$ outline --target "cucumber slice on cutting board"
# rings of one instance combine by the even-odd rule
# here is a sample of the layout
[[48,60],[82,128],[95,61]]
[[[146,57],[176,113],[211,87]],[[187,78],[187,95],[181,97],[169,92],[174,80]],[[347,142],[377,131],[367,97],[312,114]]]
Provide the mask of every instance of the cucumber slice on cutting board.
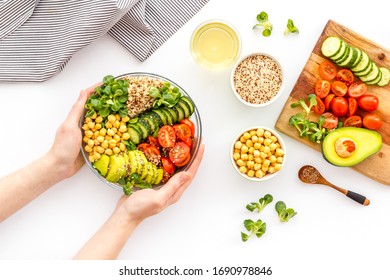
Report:
[[366,52],[356,47],[351,46],[341,39],[335,36],[328,36],[323,42],[321,46],[321,53],[328,58],[341,67],[349,68],[360,80],[369,85],[385,86],[390,83],[390,69],[383,67],[379,67],[369,56]]

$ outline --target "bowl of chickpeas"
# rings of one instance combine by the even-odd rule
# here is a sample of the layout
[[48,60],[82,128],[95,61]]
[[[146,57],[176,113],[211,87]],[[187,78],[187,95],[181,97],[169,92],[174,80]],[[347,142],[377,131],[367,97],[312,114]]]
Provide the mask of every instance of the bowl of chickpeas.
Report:
[[286,148],[282,138],[275,130],[265,127],[260,126],[256,127],[249,127],[240,132],[233,142],[231,147],[230,156],[234,168],[240,175],[249,180],[254,181],[264,181],[273,178],[282,169],[286,159]]

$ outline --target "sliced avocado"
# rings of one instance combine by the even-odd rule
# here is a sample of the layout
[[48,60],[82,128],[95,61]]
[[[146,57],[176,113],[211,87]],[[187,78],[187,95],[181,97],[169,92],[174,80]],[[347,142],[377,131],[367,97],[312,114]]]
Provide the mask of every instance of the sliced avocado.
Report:
[[116,182],[122,177],[126,174],[126,169],[127,171],[126,165],[126,161],[123,155],[118,154],[118,155],[115,154],[110,156],[110,158],[109,169],[106,177],[107,181],[112,182]]
[[128,152],[129,160],[129,164],[130,174],[135,173],[137,172],[138,168],[138,158],[135,150],[132,150]]
[[350,127],[341,127],[343,128],[338,128],[330,132],[325,138],[322,144],[322,152],[325,159],[329,162],[337,166],[352,166],[357,164],[381,149],[382,145],[382,137],[378,132],[364,128]]
[[100,159],[93,163],[93,167],[99,171],[99,172],[102,176],[106,176],[107,173],[110,160],[109,156],[105,154],[102,154],[100,158]]
[[161,168],[157,169],[157,176],[155,178],[155,182],[154,180],[153,184],[160,184],[162,179],[163,179],[163,170],[164,169]]

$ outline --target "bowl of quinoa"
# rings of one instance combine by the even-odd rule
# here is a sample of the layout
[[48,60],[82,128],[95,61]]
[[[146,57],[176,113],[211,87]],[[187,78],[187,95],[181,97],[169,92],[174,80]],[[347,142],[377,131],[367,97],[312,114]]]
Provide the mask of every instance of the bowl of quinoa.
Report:
[[234,93],[239,100],[246,105],[253,107],[263,107],[272,103],[282,94],[285,82],[284,72],[282,67],[278,60],[269,54],[261,53],[252,53],[239,60],[234,66],[231,73],[231,86]]
[[237,173],[249,180],[259,182],[269,180],[278,174],[284,165],[286,158],[286,149],[285,144],[281,136],[275,130],[262,126],[253,126],[242,130],[233,140],[230,151],[230,158],[233,166]]

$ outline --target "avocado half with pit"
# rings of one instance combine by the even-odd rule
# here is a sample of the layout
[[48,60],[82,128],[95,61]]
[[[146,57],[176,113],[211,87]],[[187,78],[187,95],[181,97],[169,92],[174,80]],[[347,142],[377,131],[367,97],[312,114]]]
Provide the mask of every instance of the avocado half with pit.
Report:
[[323,141],[322,146],[322,152],[325,159],[329,162],[337,166],[353,166],[357,164],[380,150],[382,146],[382,137],[378,132],[364,128],[350,127],[341,127],[343,128],[338,128],[330,132]]

